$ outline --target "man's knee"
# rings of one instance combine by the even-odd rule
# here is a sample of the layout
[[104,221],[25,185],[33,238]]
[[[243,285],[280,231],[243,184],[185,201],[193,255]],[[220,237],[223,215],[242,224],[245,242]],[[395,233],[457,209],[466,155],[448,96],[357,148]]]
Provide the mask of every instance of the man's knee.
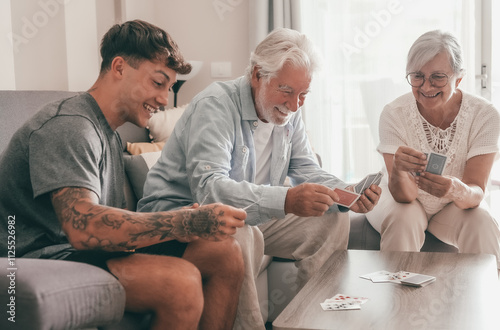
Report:
[[[108,266],[113,274],[117,277],[120,283],[124,286],[127,293],[127,306],[134,308],[149,308],[158,311],[168,308],[178,310],[188,310],[199,311],[203,309],[203,296],[202,277],[200,272],[196,266],[189,262],[180,258],[154,255],[136,254],[122,259],[112,259],[108,260]],[[147,296],[147,301],[143,299]]]
[[228,272],[234,276],[243,277],[245,267],[241,249],[240,245],[238,241],[232,237],[220,242],[223,248],[219,249],[220,253],[218,256],[218,265],[223,271]]

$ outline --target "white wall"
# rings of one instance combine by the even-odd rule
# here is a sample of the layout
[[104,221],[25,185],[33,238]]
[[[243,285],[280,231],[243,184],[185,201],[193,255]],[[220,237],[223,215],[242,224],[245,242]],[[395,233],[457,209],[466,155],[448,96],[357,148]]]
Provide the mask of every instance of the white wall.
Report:
[[[183,85],[178,95],[178,105],[186,103],[196,94],[213,81],[231,79],[243,74],[247,64],[250,52],[249,47],[248,18],[249,0],[52,0],[0,0],[0,33],[5,37],[0,44],[0,89],[35,90],[67,90],[78,91],[88,89],[98,76],[100,61],[98,52],[100,40],[106,31],[117,21],[116,14],[120,14],[120,7],[122,20],[142,19],[157,25],[170,33],[187,59],[203,61],[204,64],[200,73]],[[211,63],[225,61],[232,63],[232,72],[228,78],[212,78],[210,74]],[[173,105],[173,95],[169,101]]]

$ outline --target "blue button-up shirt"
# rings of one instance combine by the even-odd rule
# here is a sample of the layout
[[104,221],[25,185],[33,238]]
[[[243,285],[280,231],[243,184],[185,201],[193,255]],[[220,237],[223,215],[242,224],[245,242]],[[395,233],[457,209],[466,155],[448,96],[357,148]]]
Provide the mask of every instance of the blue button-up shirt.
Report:
[[[256,174],[256,158],[253,135],[258,119],[251,92],[251,85],[245,76],[232,81],[213,83],[193,99],[177,123],[173,132],[165,145],[160,158],[148,173],[144,189],[144,197],[138,202],[138,210],[146,212],[171,210],[197,202],[211,203],[218,202],[242,208],[255,203],[247,209],[246,224],[257,225],[272,219],[279,219],[285,216],[284,205],[288,187],[283,186],[287,175],[292,185],[296,185],[306,182],[320,183],[331,188],[339,187],[344,188],[348,185],[325,171],[318,165],[306,135],[300,109],[294,114],[285,126],[275,126],[272,135],[273,140],[270,180],[270,185],[254,185]],[[339,211],[338,207],[334,204],[330,211]]]

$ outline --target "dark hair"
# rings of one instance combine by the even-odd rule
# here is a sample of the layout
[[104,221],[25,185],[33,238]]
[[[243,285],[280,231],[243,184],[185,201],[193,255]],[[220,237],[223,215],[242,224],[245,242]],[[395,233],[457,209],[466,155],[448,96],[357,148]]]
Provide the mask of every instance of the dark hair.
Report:
[[101,42],[101,47],[100,51],[102,58],[101,69],[101,73],[108,71],[114,58],[120,56],[124,58],[130,66],[137,68],[142,61],[146,60],[163,62],[169,68],[180,74],[186,74],[190,72],[192,68],[191,64],[184,59],[177,45],[167,32],[156,26],[147,22],[140,20],[134,20],[119,24],[115,24],[104,36]]

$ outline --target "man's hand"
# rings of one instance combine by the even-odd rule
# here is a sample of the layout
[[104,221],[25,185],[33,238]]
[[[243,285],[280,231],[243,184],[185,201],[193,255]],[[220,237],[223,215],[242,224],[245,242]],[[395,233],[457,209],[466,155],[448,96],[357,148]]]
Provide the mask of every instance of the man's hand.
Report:
[[193,240],[199,237],[205,239],[213,241],[219,241],[227,238],[236,233],[237,228],[244,226],[244,221],[247,215],[245,211],[231,206],[215,203],[217,204],[210,204],[195,208],[188,209],[179,229],[179,235],[178,240],[189,241]]
[[323,185],[311,183],[304,183],[288,190],[285,201],[285,214],[292,213],[298,216],[308,217],[311,216],[322,216],[329,208],[329,207],[339,200],[339,196],[331,189]]
[[365,190],[358,200],[352,205],[350,209],[354,212],[359,213],[366,213],[372,210],[377,203],[380,197],[382,190],[379,186],[375,185],[371,185],[369,188]]

